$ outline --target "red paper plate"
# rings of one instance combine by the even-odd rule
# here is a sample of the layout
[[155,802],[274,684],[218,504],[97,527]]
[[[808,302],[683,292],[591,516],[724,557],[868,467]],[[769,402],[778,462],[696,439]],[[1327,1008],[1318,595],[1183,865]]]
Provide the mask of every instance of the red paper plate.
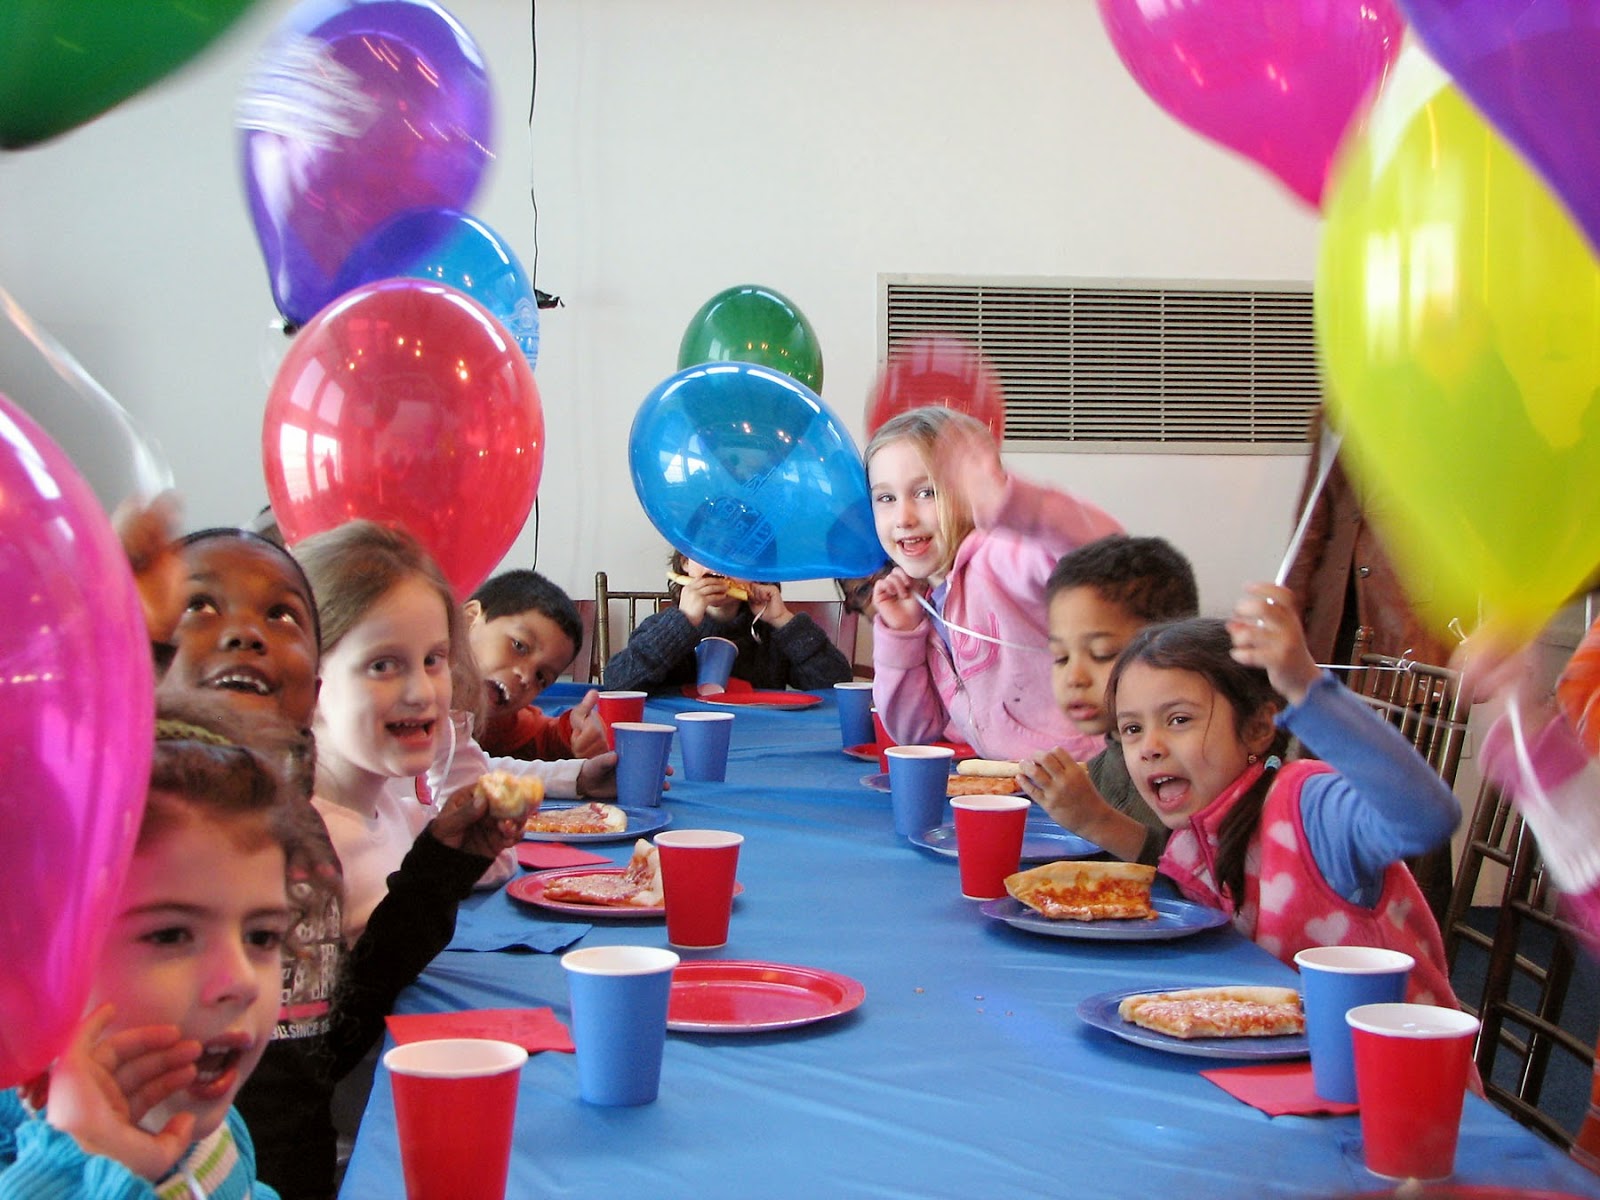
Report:
[[866,995],[863,985],[848,976],[818,969],[771,962],[708,959],[682,962],[673,972],[667,1024],[671,1031],[709,1033],[747,1033],[799,1027],[841,1015],[858,1007]]
[[843,748],[843,753],[851,757],[865,761],[876,762],[880,754],[880,749],[876,743],[866,743]]
[[[525,875],[507,884],[506,891],[509,896],[525,903],[552,911],[582,916],[586,919],[644,919],[665,917],[664,906],[635,906],[590,904],[546,899],[543,894],[546,884],[554,879],[596,874],[621,875],[627,868],[618,866],[558,868]],[[743,885],[736,882],[734,888],[735,897],[744,891]]]
[[805,709],[822,704],[821,698],[815,695],[795,691],[733,690],[706,696],[700,696],[693,685],[685,685],[682,690],[684,695],[701,703],[724,707],[746,707],[788,709]]
[[1354,1194],[1347,1200],[1392,1200],[1400,1194],[1419,1200],[1582,1200],[1574,1194],[1543,1189],[1493,1185],[1459,1185],[1447,1183],[1435,1184],[1415,1184],[1408,1182],[1403,1188]]

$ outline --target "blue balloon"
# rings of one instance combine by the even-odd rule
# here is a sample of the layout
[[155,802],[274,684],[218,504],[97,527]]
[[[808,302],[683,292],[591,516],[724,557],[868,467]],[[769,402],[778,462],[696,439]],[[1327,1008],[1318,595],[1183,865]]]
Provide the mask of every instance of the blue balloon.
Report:
[[335,286],[339,296],[357,287],[397,276],[442,283],[475,299],[509,331],[532,369],[536,366],[539,346],[539,316],[532,283],[515,254],[491,228],[467,214],[446,208],[419,208],[400,213],[358,243],[347,258]]
[[886,558],[875,531],[864,464],[852,439],[815,393],[798,381],[772,368],[741,362],[715,362],[689,367],[663,381],[644,399],[630,432],[630,466],[636,494],[652,523],[674,548],[720,573],[747,579],[774,581],[870,575]]

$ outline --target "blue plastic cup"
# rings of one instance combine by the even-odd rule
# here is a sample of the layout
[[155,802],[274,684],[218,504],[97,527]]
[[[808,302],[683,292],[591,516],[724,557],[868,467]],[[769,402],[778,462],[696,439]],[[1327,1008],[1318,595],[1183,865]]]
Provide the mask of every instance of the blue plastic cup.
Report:
[[947,801],[947,783],[954,752],[948,747],[908,745],[889,747],[886,751],[895,832],[906,837],[923,833],[942,824]]
[[676,720],[685,778],[690,781],[724,781],[730,744],[734,714],[725,712],[711,713],[691,712],[677,714]]
[[612,726],[618,758],[616,774],[618,802],[625,807],[659,807],[662,799],[662,786],[672,742],[674,726],[647,722],[617,722]]
[[698,693],[702,695],[712,695],[725,692],[738,652],[738,646],[729,639],[718,637],[702,638],[696,647]]
[[875,743],[875,733],[872,718],[873,699],[872,682],[858,682],[835,683],[833,690],[837,702],[842,740],[842,745],[846,748]]
[[676,952],[654,947],[615,945],[585,948],[566,953],[561,960],[568,982],[571,1013],[571,1030],[577,1057],[580,1097],[591,1104],[626,1107],[651,1103],[658,1097],[672,975],[680,960]]
[[1345,1017],[1349,1009],[1367,1004],[1402,1002],[1414,958],[1406,953],[1383,948],[1358,946],[1307,947],[1295,954],[1295,965],[1299,967],[1315,1094],[1325,1100],[1356,1104],[1357,1096],[1352,1033]]

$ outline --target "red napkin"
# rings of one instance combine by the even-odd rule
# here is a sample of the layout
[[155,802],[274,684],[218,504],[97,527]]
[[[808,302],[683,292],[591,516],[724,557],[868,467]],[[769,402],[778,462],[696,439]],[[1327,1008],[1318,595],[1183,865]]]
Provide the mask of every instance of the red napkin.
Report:
[[517,859],[523,867],[533,870],[607,863],[612,862],[608,857],[592,853],[558,842],[523,841],[518,844],[516,850]]
[[1316,1096],[1313,1090],[1311,1065],[1308,1060],[1245,1067],[1223,1068],[1202,1071],[1201,1075],[1236,1098],[1272,1116],[1291,1115],[1349,1115],[1359,1111],[1356,1104],[1324,1100]]
[[486,1009],[424,1014],[391,1014],[386,1019],[389,1032],[398,1044],[441,1038],[483,1038],[506,1041],[521,1046],[531,1053],[543,1050],[574,1052],[574,1045],[567,1027],[554,1017],[552,1008],[532,1009]]

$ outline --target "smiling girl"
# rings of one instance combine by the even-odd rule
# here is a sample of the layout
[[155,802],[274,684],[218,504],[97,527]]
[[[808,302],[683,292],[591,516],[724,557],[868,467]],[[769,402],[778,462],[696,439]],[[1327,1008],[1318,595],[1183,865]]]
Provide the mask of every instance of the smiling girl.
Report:
[[[1107,701],[1131,778],[1166,826],[1174,831],[1158,866],[1188,898],[1229,912],[1236,928],[1286,963],[1309,945],[1385,946],[1411,954],[1416,962],[1408,983],[1408,1000],[1453,1005],[1439,929],[1403,860],[1448,840],[1461,816],[1457,799],[1403,736],[1314,663],[1289,592],[1268,584],[1250,586],[1228,622],[1203,618],[1152,626],[1136,635],[1119,658],[1107,685]],[[1281,761],[1291,733],[1325,760]]]
[[276,1196],[255,1180],[254,1147],[231,1102],[260,1059],[275,1028],[285,941],[296,917],[287,895],[287,863],[301,851],[282,783],[263,757],[197,728],[168,726],[153,751],[150,790],[130,866],[95,973],[88,1016],[52,1069],[37,1112],[15,1091],[0,1096],[0,1196],[211,1197]]
[[1019,760],[1061,745],[1081,760],[1098,752],[1097,738],[1079,733],[1053,702],[1051,684],[1052,655],[1047,644],[1045,588],[1052,569],[1063,553],[1121,529],[1115,520],[1090,502],[1007,475],[992,437],[982,423],[946,407],[909,410],[885,423],[867,445],[865,457],[877,534],[894,566],[874,587],[874,702],[892,739],[905,744],[955,738],[970,743],[982,757]]

